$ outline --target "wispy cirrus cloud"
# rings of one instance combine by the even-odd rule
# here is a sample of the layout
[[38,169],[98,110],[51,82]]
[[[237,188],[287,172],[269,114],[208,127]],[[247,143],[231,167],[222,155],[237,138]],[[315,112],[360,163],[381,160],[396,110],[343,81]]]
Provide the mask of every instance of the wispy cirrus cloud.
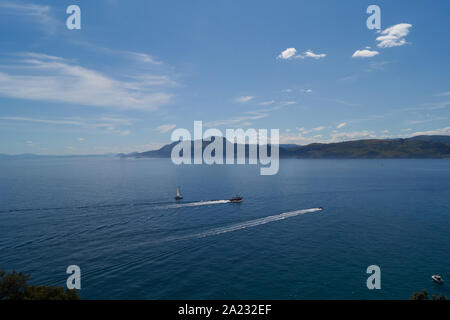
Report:
[[[121,135],[127,135],[131,133],[126,127],[132,126],[134,119],[105,116],[107,117],[100,117],[87,119],[83,119],[78,117],[56,118],[46,118],[26,117],[8,116],[4,116],[0,118],[0,122],[4,121],[11,122],[21,122],[41,124],[64,126],[73,126],[86,128],[91,129],[97,129]],[[84,141],[84,139],[80,137],[79,141]]]
[[429,118],[423,118],[419,120],[411,120],[406,122],[406,124],[410,125],[414,125],[419,124],[431,122],[445,120],[449,119],[445,117],[431,117]]
[[205,128],[206,127],[216,127],[226,125],[232,125],[230,126],[242,124],[242,127],[244,123],[247,127],[250,123],[249,120],[255,120],[264,118],[268,117],[268,113],[257,113],[255,112],[254,114],[250,114],[230,119],[221,120],[217,120],[204,123]]
[[275,103],[275,100],[267,100],[269,101],[264,101],[259,103],[259,105],[266,106],[271,105]]
[[207,127],[214,127],[226,125],[237,126],[247,126],[251,125],[251,120],[256,120],[265,118],[269,116],[271,112],[281,109],[288,106],[296,104],[296,101],[282,101],[273,106],[262,109],[251,110],[244,113],[244,115],[229,119],[222,120],[218,120],[207,122],[204,125]]
[[303,127],[297,128],[297,131],[301,133],[302,135],[305,134],[310,134],[310,133],[324,130],[327,127],[323,126],[319,126],[311,129],[306,129]]
[[325,53],[317,54],[312,51],[313,50],[308,50],[304,52],[303,55],[300,55],[296,57],[303,59],[306,58],[320,59],[326,57],[326,55]]
[[176,124],[164,124],[166,125],[161,125],[156,128],[157,131],[161,133],[165,133],[170,131],[176,127]]
[[115,56],[119,56],[123,58],[128,59],[147,64],[156,65],[163,65],[164,62],[149,54],[135,51],[112,49],[98,44],[94,44],[90,42],[75,40],[69,40],[74,44],[85,48],[92,52],[106,54]]
[[256,97],[252,96],[242,96],[235,99],[235,101],[239,103],[244,103],[249,102],[249,101],[254,99]]
[[139,79],[125,80],[109,77],[97,71],[80,66],[59,57],[30,52],[27,57],[22,58],[17,64],[8,66],[8,72],[0,70],[0,95],[11,98],[41,101],[59,102],[89,106],[123,109],[155,110],[164,105],[169,104],[172,100],[172,94],[165,92],[164,87],[165,82],[155,82],[155,79]]
[[0,3],[0,15],[13,15],[26,20],[41,25],[45,30],[50,32],[54,32],[59,23],[51,14],[52,8],[48,5],[44,5],[28,3],[17,1],[6,1],[2,0]]

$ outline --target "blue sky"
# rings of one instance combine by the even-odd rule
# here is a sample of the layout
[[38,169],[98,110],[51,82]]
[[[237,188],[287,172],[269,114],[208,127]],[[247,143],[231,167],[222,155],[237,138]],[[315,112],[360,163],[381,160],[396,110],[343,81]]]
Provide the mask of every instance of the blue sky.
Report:
[[[156,148],[168,142],[172,128],[192,129],[194,120],[202,120],[205,126],[219,128],[280,128],[281,143],[332,142],[355,139],[404,137],[420,134],[450,134],[449,114],[450,96],[450,20],[450,2],[446,1],[211,1],[121,1],[117,0],[25,1],[0,0],[0,153],[89,154],[142,151]],[[66,8],[73,3],[81,7],[81,30],[68,30]],[[366,9],[371,3],[381,7],[381,30],[368,30]]]

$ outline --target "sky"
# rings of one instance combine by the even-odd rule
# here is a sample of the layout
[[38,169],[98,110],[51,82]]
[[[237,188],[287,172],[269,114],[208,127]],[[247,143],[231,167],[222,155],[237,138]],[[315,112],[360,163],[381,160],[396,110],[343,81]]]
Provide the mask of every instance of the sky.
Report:
[[[449,114],[450,96],[450,1],[367,1],[359,0],[337,1],[231,1],[219,0],[165,1],[76,0],[32,1],[0,0],[0,154],[96,154],[143,151],[155,149],[169,142],[171,133],[175,128],[186,128],[192,132],[194,120],[201,120],[205,129],[216,128],[224,132],[228,128],[280,129],[280,143],[308,144],[315,142],[327,143],[359,139],[407,137],[422,134],[450,134]],[[74,4],[81,8],[81,29],[68,29],[66,8]],[[381,30],[367,29],[368,5],[379,5],[381,14]]]

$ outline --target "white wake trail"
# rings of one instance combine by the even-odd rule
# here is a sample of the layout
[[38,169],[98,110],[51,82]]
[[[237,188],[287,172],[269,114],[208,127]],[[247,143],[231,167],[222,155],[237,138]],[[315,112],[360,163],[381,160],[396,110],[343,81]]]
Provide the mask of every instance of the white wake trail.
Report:
[[211,201],[202,201],[187,203],[183,203],[173,204],[165,206],[160,206],[153,208],[156,209],[173,209],[187,207],[191,207],[208,205],[223,204],[228,203],[231,201],[229,200],[213,200]]
[[185,236],[167,238],[162,240],[162,242],[170,241],[174,241],[194,239],[202,238],[226,233],[266,224],[272,222],[281,220],[312,212],[322,211],[322,208],[312,208],[310,209],[305,209],[288,212],[283,213],[266,217],[260,218],[239,223],[225,227],[216,228],[206,231],[194,234],[190,234]]
[[184,207],[199,206],[208,205],[221,204],[228,203],[231,201],[229,200],[215,200],[211,201],[202,201],[189,203],[175,204],[174,207]]

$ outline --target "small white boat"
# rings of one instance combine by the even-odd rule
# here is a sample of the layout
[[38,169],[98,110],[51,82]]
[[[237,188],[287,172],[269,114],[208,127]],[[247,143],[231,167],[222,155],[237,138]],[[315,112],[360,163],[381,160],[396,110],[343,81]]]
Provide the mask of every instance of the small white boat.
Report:
[[444,281],[440,275],[432,275],[431,277],[433,281],[439,284],[443,284],[444,282]]
[[183,199],[183,198],[180,192],[180,187],[177,187],[176,193],[175,200],[179,200]]

